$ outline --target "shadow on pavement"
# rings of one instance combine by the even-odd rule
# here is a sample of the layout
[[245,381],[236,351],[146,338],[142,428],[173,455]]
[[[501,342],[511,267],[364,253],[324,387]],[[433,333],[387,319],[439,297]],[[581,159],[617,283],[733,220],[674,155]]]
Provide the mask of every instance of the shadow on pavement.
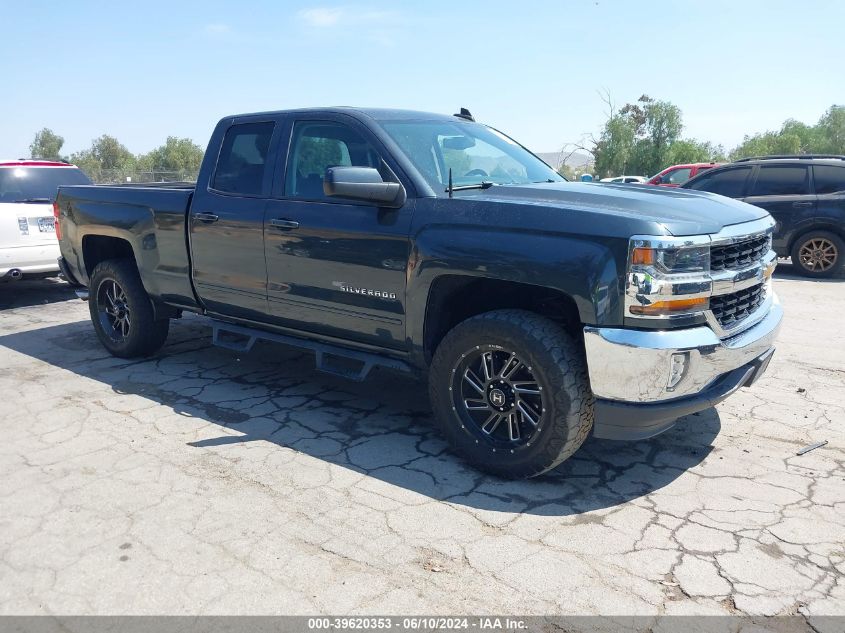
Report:
[[111,358],[101,346],[87,320],[0,336],[0,345],[111,386],[117,394],[138,394],[184,415],[202,419],[226,429],[220,437],[189,443],[186,450],[225,452],[228,444],[258,441],[275,443],[435,499],[487,510],[564,516],[618,505],[662,488],[707,457],[721,425],[715,408],[682,419],[675,428],[651,440],[627,443],[590,438],[575,456],[544,477],[526,481],[509,481],[479,473],[452,454],[433,425],[425,384],[387,372],[375,373],[365,383],[354,383],[315,371],[313,357],[280,345],[258,344],[250,354],[242,355],[210,346],[210,328],[202,319],[191,316],[172,324],[170,339],[158,356],[143,361]]
[[792,263],[791,260],[786,260],[780,259],[774,273],[775,278],[785,279],[808,282],[809,283],[840,283],[845,282],[845,267],[831,277],[825,278],[813,278],[803,275],[797,266]]
[[46,278],[42,279],[0,282],[0,310],[26,307],[66,301],[76,298],[72,286],[57,278]]

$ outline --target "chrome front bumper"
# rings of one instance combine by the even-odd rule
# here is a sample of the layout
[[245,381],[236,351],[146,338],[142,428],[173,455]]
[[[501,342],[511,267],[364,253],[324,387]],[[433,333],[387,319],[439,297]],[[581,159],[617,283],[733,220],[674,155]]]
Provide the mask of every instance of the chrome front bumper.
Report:
[[639,330],[584,327],[585,344],[591,388],[596,398],[631,404],[652,404],[693,397],[706,390],[722,376],[751,363],[771,350],[781,324],[783,312],[774,291],[769,291],[767,300],[757,313],[763,316],[753,325],[731,337],[720,339],[709,325],[677,330]]

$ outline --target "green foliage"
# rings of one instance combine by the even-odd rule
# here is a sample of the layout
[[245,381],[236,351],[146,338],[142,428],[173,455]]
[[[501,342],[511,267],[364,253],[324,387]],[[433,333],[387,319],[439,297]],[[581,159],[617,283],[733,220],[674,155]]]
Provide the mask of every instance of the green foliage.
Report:
[[310,174],[317,174],[322,178],[327,167],[342,165],[342,151],[340,142],[333,139],[304,136],[299,141],[297,169],[301,176],[306,177]]
[[681,110],[670,102],[656,100],[643,94],[635,103],[626,104],[617,112],[612,111],[598,140],[594,144],[592,152],[595,158],[595,170],[598,177],[627,174],[634,175],[650,175],[658,172],[668,165],[684,162],[704,162],[723,158],[725,149],[705,142],[681,138],[683,127]]
[[595,172],[600,177],[635,173],[635,169],[628,167],[635,162],[634,154],[636,147],[637,123],[621,113],[610,117],[592,151],[595,158]]
[[742,143],[730,153],[731,160],[748,156],[756,156],[776,154],[791,154],[816,153],[845,154],[845,106],[831,106],[815,125],[809,125],[790,119],[784,122],[779,131],[769,131],[745,137]]
[[50,129],[45,127],[35,134],[34,140],[30,146],[30,154],[31,158],[58,161],[63,159],[60,153],[61,149],[64,144],[64,138],[56,134]]
[[144,170],[173,172],[198,172],[205,151],[190,139],[169,136],[165,144],[152,150],[147,154],[137,156],[137,165]]
[[457,150],[446,148],[442,148],[443,155],[443,159],[447,172],[451,168],[454,178],[465,175],[471,168],[472,160],[471,156],[462,150]]
[[558,169],[558,173],[565,178],[570,181],[575,181],[580,177],[580,173],[576,169],[569,165],[565,164]]
[[715,146],[708,142],[703,142],[692,139],[680,139],[671,144],[667,153],[667,160],[668,164],[696,163],[697,162],[723,162],[726,160],[724,148],[721,145]]
[[134,155],[113,136],[103,135],[93,140],[89,148],[70,155],[70,161],[78,166],[95,182],[125,182],[130,179],[135,182],[175,180],[192,180],[196,178],[204,153],[202,148],[186,138],[168,137],[165,143],[146,154]]
[[114,137],[107,135],[103,135],[93,141],[90,148],[74,154],[70,157],[71,162],[77,165],[95,182],[120,182],[125,180],[126,175],[130,175],[134,172],[136,165],[136,157]]

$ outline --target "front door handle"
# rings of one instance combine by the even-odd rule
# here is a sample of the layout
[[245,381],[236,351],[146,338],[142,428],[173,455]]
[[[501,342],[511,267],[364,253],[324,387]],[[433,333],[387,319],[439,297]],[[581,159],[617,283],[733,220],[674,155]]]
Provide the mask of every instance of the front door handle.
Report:
[[810,201],[804,202],[799,202],[797,201],[792,203],[793,208],[804,208],[813,206],[814,203]]
[[198,212],[193,214],[193,218],[199,221],[207,223],[211,223],[215,222],[219,219],[218,215],[212,213],[204,212]]
[[287,219],[272,219],[268,222],[272,227],[277,228],[283,230],[290,230],[299,228],[299,222]]

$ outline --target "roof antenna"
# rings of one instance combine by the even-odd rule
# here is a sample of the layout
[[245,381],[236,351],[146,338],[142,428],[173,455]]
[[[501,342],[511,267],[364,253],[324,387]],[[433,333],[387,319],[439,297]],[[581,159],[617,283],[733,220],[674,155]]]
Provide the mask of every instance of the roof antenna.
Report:
[[475,122],[475,119],[467,108],[461,107],[459,113],[454,114],[454,116],[470,121]]
[[448,188],[447,190],[449,195],[449,199],[453,197],[453,186],[452,173],[452,169],[450,166],[449,170],[448,179]]

